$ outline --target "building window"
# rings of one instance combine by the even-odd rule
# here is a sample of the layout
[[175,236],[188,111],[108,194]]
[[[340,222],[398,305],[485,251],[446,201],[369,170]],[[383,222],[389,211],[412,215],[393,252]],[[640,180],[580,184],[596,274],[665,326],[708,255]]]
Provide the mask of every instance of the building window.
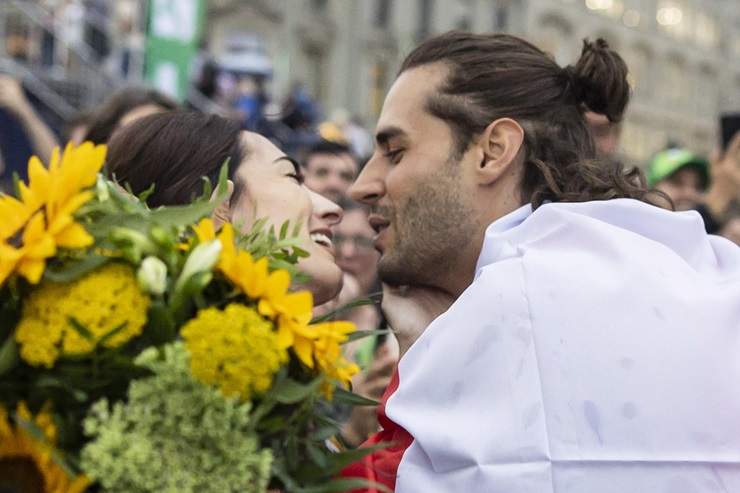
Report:
[[506,32],[509,28],[509,12],[510,8],[508,0],[498,0],[494,8],[494,18],[493,27],[494,31],[501,32]]
[[474,8],[474,4],[469,0],[458,0],[457,9],[459,13],[454,23],[454,28],[460,30],[467,31],[471,31],[473,26],[472,16]]
[[328,0],[312,0],[312,9],[316,12],[322,13],[326,12],[328,3]]
[[374,19],[376,27],[380,28],[384,28],[388,27],[391,12],[392,4],[391,0],[376,0],[376,6],[375,17]]
[[378,60],[371,66],[371,76],[372,84],[370,101],[372,114],[376,117],[380,115],[386,92],[388,83],[388,66],[386,62],[382,60]]
[[433,15],[434,5],[434,0],[419,0],[419,14],[418,21],[417,36],[420,41],[428,37],[431,31],[431,20]]

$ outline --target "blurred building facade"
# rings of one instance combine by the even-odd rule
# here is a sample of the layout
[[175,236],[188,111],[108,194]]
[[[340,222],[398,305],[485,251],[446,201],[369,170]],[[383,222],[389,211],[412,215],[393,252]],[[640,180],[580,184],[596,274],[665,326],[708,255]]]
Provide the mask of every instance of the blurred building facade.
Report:
[[294,81],[302,81],[328,113],[342,107],[371,125],[379,113],[385,92],[393,80],[403,57],[422,39],[454,28],[483,32],[506,32],[526,37],[548,51],[563,65],[576,62],[583,38],[603,37],[623,55],[630,68],[634,94],[623,129],[622,146],[626,159],[640,163],[671,141],[707,154],[716,144],[718,114],[723,111],[740,111],[740,11],[737,0],[239,0],[209,0],[206,32],[211,52],[220,53],[237,32],[258,35],[273,63],[271,89],[274,95],[285,94]]

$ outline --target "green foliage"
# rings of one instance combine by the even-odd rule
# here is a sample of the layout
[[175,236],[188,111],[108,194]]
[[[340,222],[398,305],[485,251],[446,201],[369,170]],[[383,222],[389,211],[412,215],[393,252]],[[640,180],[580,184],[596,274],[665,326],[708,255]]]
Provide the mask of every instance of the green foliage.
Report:
[[137,364],[151,371],[152,376],[134,381],[130,385],[127,402],[110,405],[106,398],[94,404],[84,422],[85,433],[92,439],[83,449],[81,459],[83,469],[101,484],[105,490],[133,493],[160,492],[197,493],[261,492],[266,490],[272,458],[270,450],[260,450],[258,438],[250,425],[251,404],[224,398],[220,392],[195,380],[189,372],[188,353],[180,342],[165,346],[162,351],[147,348],[137,360]]
[[[146,324],[141,334],[115,349],[102,344],[125,327],[120,325],[103,337],[88,354],[62,355],[51,368],[31,366],[19,357],[14,332],[23,311],[23,301],[36,287],[14,277],[0,287],[0,405],[10,410],[23,400],[35,412],[50,403],[59,432],[54,456],[74,470],[91,475],[106,492],[262,492],[269,486],[290,493],[343,491],[367,484],[361,480],[335,479],[343,467],[374,449],[333,453],[324,442],[339,432],[339,424],[329,418],[323,388],[329,383],[314,370],[306,368],[293,357],[276,375],[272,388],[249,403],[225,399],[219,391],[193,380],[187,362],[187,354],[178,339],[178,330],[202,308],[223,307],[234,301],[255,307],[256,301],[247,298],[214,268],[218,257],[211,243],[200,244],[193,236],[191,226],[211,214],[226,192],[226,168],[222,169],[214,200],[210,184],[204,188],[204,194],[190,205],[152,209],[113,183],[100,178],[94,187],[95,197],[78,211],[75,218],[94,238],[95,244],[87,250],[60,250],[48,261],[42,282],[71,283],[112,261],[128,263],[136,272],[138,283],[150,298]],[[243,235],[235,224],[237,244],[256,259],[267,257],[270,269],[285,269],[298,284],[307,280],[295,265],[309,253],[299,247],[301,224],[284,223],[277,230],[261,218]],[[355,405],[375,404],[338,388],[334,400]],[[95,340],[88,328],[71,316],[68,324],[83,338]],[[339,310],[370,302],[365,300]]]

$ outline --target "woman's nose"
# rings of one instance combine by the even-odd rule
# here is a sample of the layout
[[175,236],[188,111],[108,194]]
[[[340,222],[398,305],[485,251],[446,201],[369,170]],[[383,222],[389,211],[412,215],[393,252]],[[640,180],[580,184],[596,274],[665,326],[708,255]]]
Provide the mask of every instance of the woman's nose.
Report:
[[341,222],[343,215],[343,211],[341,207],[335,203],[319,194],[312,191],[310,193],[313,206],[313,216],[325,223],[329,226],[333,226]]

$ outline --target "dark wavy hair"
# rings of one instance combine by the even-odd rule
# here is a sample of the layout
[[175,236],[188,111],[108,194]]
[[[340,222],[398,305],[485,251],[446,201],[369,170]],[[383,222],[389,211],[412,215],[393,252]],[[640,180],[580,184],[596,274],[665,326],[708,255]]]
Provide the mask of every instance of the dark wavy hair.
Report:
[[178,111],[155,114],[141,118],[115,132],[108,145],[106,172],[122,184],[128,184],[132,192],[138,195],[154,185],[154,189],[147,199],[147,203],[153,207],[164,205],[182,205],[190,202],[202,193],[205,176],[215,185],[222,165],[228,161],[228,177],[234,181],[235,189],[232,195],[232,203],[239,195],[244,186],[235,176],[236,170],[245,157],[247,151],[240,138],[241,128],[238,122],[215,115],[208,115],[196,112]]
[[496,119],[506,117],[516,120],[524,130],[524,168],[521,190],[522,203],[531,203],[534,209],[547,201],[577,202],[618,198],[631,198],[651,202],[643,174],[637,168],[625,169],[621,163],[614,161],[597,161],[595,147],[583,111],[589,110],[606,115],[611,122],[620,122],[628,102],[630,92],[625,61],[601,39],[591,42],[585,40],[580,58],[575,65],[562,68],[549,55],[525,40],[506,34],[476,34],[452,31],[425,41],[410,53],[403,63],[399,73],[427,64],[443,63],[450,69],[447,79],[426,102],[427,110],[450,125],[455,141],[455,151],[460,157],[475,137]]
[[140,107],[150,105],[156,105],[167,111],[179,109],[177,102],[160,92],[152,89],[136,87],[128,87],[120,90],[108,98],[99,109],[90,115],[88,122],[88,129],[83,140],[92,142],[96,144],[106,144],[118,126],[121,119],[129,112]]

